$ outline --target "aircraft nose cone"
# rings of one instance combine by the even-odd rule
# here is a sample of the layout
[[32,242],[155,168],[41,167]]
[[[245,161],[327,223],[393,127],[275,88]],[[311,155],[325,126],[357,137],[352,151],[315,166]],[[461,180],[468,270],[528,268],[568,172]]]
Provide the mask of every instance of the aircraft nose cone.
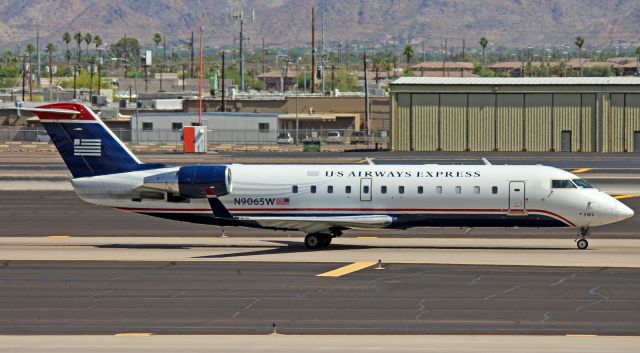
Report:
[[631,217],[634,215],[634,211],[630,208],[627,206],[621,203],[620,203],[617,208],[618,213],[621,219],[626,219]]

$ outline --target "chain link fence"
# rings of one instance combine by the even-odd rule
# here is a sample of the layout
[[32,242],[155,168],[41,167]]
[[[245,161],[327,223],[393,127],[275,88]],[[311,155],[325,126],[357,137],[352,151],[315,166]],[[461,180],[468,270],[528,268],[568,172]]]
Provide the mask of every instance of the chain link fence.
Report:
[[[335,145],[372,145],[387,146],[389,139],[387,131],[376,131],[368,136],[365,131],[333,129],[300,129],[296,136],[296,130],[242,130],[208,129],[207,135],[208,144],[257,145],[284,145],[295,144],[297,136],[300,142],[309,141],[319,141],[324,144]],[[134,130],[113,128],[112,131],[122,142],[137,144],[166,145],[183,145],[183,130]],[[44,128],[31,127],[15,127],[5,126],[0,128],[0,142],[48,142],[49,138]]]

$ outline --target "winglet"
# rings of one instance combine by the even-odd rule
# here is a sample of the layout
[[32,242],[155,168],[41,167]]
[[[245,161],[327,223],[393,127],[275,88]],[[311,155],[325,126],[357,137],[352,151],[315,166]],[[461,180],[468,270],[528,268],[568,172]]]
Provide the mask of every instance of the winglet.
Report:
[[213,213],[214,217],[219,218],[229,219],[233,219],[233,217],[222,203],[218,198],[214,187],[212,186],[210,187],[205,187],[204,190],[206,196]]

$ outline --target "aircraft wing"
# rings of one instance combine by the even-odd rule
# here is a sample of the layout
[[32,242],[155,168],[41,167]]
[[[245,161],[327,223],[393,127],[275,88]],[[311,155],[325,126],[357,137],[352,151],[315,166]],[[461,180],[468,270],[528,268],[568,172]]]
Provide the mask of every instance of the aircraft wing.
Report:
[[393,221],[392,216],[382,215],[355,215],[353,216],[323,217],[315,217],[305,216],[297,217],[293,216],[281,217],[237,217],[241,220],[254,221],[264,227],[282,228],[295,229],[309,233],[327,232],[332,228],[382,228],[390,225]]

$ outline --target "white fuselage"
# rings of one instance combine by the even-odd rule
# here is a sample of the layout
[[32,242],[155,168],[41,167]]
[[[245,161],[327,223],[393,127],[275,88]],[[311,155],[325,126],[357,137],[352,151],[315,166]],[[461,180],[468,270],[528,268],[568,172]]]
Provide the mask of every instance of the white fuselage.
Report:
[[[460,165],[230,165],[232,191],[219,199],[233,216],[262,216],[302,216],[389,215],[395,220],[390,227],[403,228],[419,226],[495,227],[509,226],[554,227],[591,227],[615,222],[630,217],[634,212],[612,197],[593,188],[552,188],[552,180],[570,180],[579,179],[576,175],[556,168],[539,166]],[[74,179],[73,184],[79,196],[88,202],[120,209],[174,219],[216,224],[205,220],[211,214],[211,208],[204,197],[171,202],[165,193],[149,198],[139,197],[144,177],[177,170],[177,168],[163,168],[142,171]],[[200,215],[195,218],[188,215]]]

